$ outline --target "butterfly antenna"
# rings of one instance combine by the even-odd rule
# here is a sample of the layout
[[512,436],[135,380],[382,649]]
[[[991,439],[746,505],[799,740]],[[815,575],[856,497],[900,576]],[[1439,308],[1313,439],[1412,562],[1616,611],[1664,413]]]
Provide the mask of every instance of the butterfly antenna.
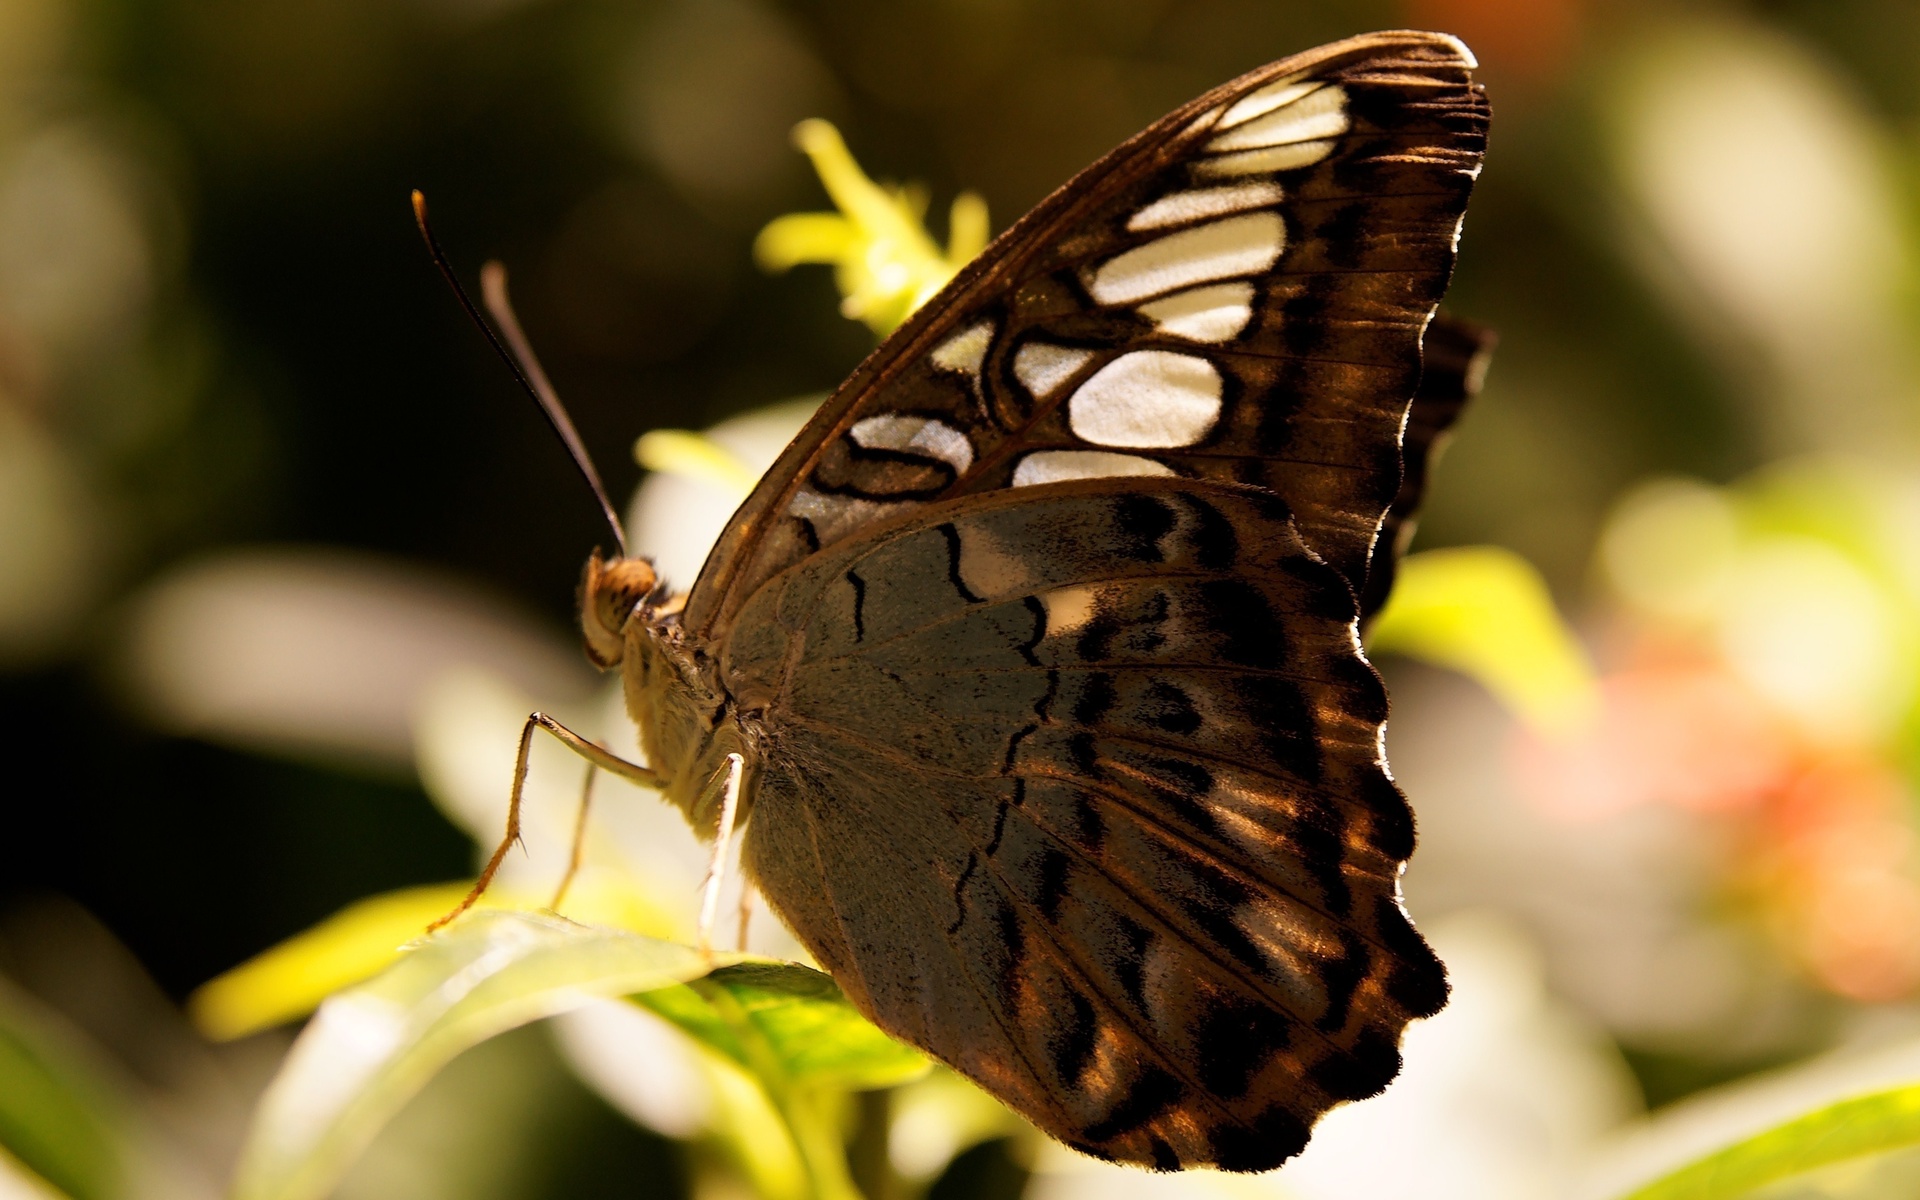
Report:
[[569,453],[595,497],[612,532],[622,558],[627,556],[627,542],[621,521],[575,427],[528,342],[508,299],[505,268],[495,260],[482,266],[482,293],[500,333],[484,318],[460,283],[430,224],[425,197],[417,188],[410,194],[416,222],[431,257],[467,316],[473,321],[525,391],[536,402]]

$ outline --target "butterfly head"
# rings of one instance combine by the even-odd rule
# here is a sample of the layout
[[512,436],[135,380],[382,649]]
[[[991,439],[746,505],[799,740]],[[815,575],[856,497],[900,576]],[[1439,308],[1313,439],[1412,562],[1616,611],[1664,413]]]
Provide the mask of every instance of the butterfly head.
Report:
[[625,655],[629,627],[634,621],[648,622],[667,599],[666,589],[649,559],[634,557],[602,558],[597,549],[587,563],[581,591],[581,620],[589,657],[605,670],[620,665]]

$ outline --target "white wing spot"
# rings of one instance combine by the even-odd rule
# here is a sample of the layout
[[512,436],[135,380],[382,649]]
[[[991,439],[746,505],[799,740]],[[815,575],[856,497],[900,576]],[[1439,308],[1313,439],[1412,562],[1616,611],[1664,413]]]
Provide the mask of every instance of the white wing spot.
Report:
[[1014,356],[1013,371],[1020,383],[1036,398],[1044,398],[1084,366],[1094,356],[1092,351],[1029,340],[1020,346]]
[[1291,103],[1323,86],[1322,81],[1301,81],[1297,74],[1270,83],[1243,97],[1228,108],[1221,116],[1216,128],[1222,130],[1229,129]]
[[1223,343],[1239,335],[1249,323],[1252,313],[1253,285],[1245,282],[1231,282],[1193,289],[1140,305],[1137,311],[1155,322],[1158,331],[1204,343]]
[[1204,358],[1158,350],[1128,352],[1106,365],[1077,389],[1068,404],[1070,426],[1077,435],[1097,445],[1142,448],[1170,448],[1188,446],[1200,440],[1215,426],[1222,409],[1222,378],[1213,363]]
[[853,440],[863,448],[892,450],[918,454],[946,462],[959,474],[964,474],[973,462],[974,450],[963,432],[937,419],[907,415],[884,415],[862,419],[848,431]]
[[1326,158],[1337,144],[1332,138],[1227,154],[1195,161],[1189,170],[1200,178],[1217,178],[1287,171],[1314,164]]
[[961,372],[978,377],[995,329],[992,321],[981,321],[951,336],[932,351],[930,357],[935,367],[945,370]]
[[795,493],[788,510],[791,516],[808,520],[822,544],[832,543],[861,525],[910,507],[912,502],[893,501],[882,502],[856,497],[824,495],[804,489]]
[[1276,263],[1285,245],[1285,225],[1280,215],[1269,210],[1237,216],[1164,236],[1127,251],[1100,265],[1088,286],[1095,300],[1104,305],[1127,304],[1206,281],[1258,274]]
[[1126,228],[1135,232],[1191,223],[1197,220],[1278,204],[1285,195],[1278,183],[1256,182],[1241,185],[1180,191],[1162,197],[1136,211],[1128,221]]
[[1243,151],[1329,138],[1346,133],[1350,127],[1346,92],[1337,85],[1317,89],[1260,117],[1212,139],[1205,148],[1211,152]]
[[1160,462],[1140,456],[1100,451],[1068,450],[1046,450],[1028,453],[1018,464],[1013,475],[1012,486],[1017,487],[1080,479],[1125,476],[1166,476],[1176,474],[1173,470]]

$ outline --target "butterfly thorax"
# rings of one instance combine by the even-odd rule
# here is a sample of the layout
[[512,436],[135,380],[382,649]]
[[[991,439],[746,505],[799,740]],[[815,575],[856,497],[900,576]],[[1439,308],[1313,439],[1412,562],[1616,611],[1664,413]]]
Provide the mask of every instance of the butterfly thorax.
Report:
[[590,658],[602,668],[621,670],[627,709],[639,728],[647,764],[660,776],[662,792],[703,836],[711,834],[717,826],[720,795],[714,783],[724,771],[728,753],[744,755],[749,780],[758,772],[754,741],[735,718],[736,706],[721,682],[713,659],[689,638],[678,621],[682,597],[668,597],[649,562],[638,558],[603,559],[596,553],[589,561],[581,589],[582,625]]
[[[702,836],[711,836],[717,827],[721,798],[718,782],[724,774],[730,752],[744,755],[749,780],[756,775],[759,758],[753,739],[737,718],[737,707],[720,682],[711,659],[689,643],[673,616],[663,616],[630,625],[622,669],[627,709],[642,733],[642,745],[649,765],[661,776],[663,791]],[[743,788],[741,820],[753,792]]]

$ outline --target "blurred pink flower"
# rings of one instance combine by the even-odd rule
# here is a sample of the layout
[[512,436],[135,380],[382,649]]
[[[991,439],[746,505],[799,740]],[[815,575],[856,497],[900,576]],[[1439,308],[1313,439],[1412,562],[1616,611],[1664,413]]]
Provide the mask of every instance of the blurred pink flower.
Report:
[[1656,657],[1603,678],[1602,705],[1600,717],[1584,729],[1556,739],[1517,725],[1511,764],[1522,794],[1548,812],[1571,819],[1600,818],[1644,803],[1663,803],[1701,813],[1733,812],[1753,808],[1779,789],[1792,764],[1794,733],[1748,688],[1714,663],[1676,655]]
[[1520,793],[1546,813],[1570,821],[1591,821],[1644,804],[1663,804],[1715,818],[1724,825],[1732,851],[1724,860],[1726,889],[1751,907],[1783,951],[1825,989],[1864,1003],[1899,999],[1920,989],[1920,873],[1910,795],[1897,769],[1868,750],[1840,748],[1811,736],[1717,661],[1650,638],[1642,641],[1632,664],[1603,678],[1601,716],[1584,730],[1556,740],[1516,725],[1509,758]]

